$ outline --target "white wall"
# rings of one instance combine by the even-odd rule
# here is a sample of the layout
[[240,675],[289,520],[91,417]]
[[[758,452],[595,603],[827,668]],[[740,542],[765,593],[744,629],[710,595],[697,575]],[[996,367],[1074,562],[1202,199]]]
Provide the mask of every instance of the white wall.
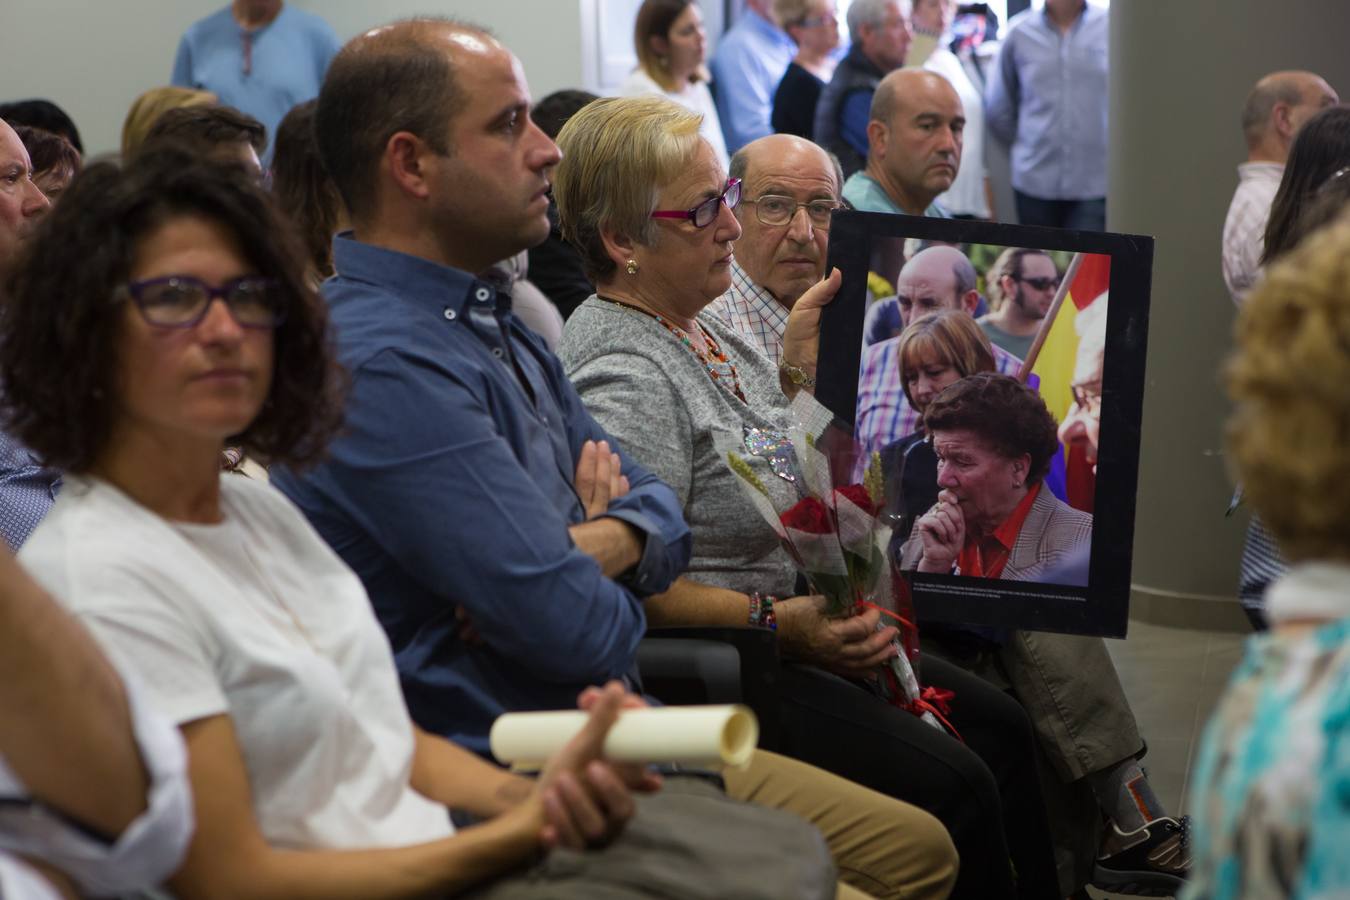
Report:
[[187,25],[221,5],[220,0],[21,0],[3,3],[5,23],[0,29],[0,99],[13,100],[40,97],[53,100],[70,114],[80,130],[88,156],[117,150],[122,121],[133,99],[145,90],[168,83],[178,39]]
[[[0,28],[0,101],[44,97],[63,107],[77,123],[89,156],[117,151],[124,116],[134,98],[147,89],[168,83],[179,36],[190,23],[222,6],[225,0],[0,0],[6,21]],[[535,98],[562,87],[597,86],[582,59],[595,59],[595,9],[600,0],[388,0],[293,0],[297,6],[322,15],[345,40],[377,24],[418,14],[453,15],[491,28],[523,61]],[[591,23],[590,31],[583,35],[583,19]]]
[[585,87],[582,62],[582,7],[594,6],[594,0],[384,0],[375,4],[367,0],[292,0],[296,6],[322,16],[331,24],[343,42],[372,27],[398,19],[421,15],[451,16],[488,28],[522,60],[532,93],[536,99],[559,88]]

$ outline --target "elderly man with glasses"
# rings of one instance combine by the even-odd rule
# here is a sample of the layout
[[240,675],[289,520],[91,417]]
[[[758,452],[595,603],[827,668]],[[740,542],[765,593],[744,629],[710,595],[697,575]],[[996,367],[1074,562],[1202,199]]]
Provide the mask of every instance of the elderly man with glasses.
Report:
[[730,175],[742,184],[741,205],[735,210],[743,232],[735,244],[731,288],[709,308],[776,364],[781,364],[783,336],[789,312],[800,296],[824,274],[831,213],[842,206],[839,195],[843,179],[838,162],[818,145],[793,135],[771,135],[746,144],[731,160]]

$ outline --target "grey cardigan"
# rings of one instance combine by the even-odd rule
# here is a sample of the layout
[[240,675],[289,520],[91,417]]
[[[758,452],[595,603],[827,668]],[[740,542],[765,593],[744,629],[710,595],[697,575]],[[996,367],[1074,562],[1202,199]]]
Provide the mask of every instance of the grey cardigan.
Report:
[[[711,378],[701,361],[650,315],[591,297],[568,318],[558,352],[566,372],[592,416],[641,464],[669,484],[678,495],[693,536],[693,555],[686,574],[702,583],[748,593],[756,590],[785,597],[793,592],[796,571],[768,525],[748,500],[741,485],[716,447],[718,431],[733,436],[743,449],[744,427],[786,430],[788,405],[774,364],[706,309],[698,318],[735,366],[746,403]],[[741,453],[775,498],[778,507],[795,499],[794,487],[775,476],[764,459]]]

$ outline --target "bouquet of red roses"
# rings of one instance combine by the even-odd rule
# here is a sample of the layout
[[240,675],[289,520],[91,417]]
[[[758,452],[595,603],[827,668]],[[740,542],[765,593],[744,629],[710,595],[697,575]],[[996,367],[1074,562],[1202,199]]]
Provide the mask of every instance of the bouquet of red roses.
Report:
[[[863,464],[856,441],[814,398],[803,392],[792,402],[792,426],[782,434],[748,428],[742,443],[728,441],[720,448],[750,500],[775,533],[812,592],[825,596],[827,616],[845,618],[875,606],[899,631],[897,653],[881,673],[880,684],[888,699],[941,728],[932,705],[934,692],[921,690],[915,671],[919,642],[907,585],[887,552],[892,530],[884,511],[885,481],[877,453]],[[777,483],[771,488],[749,463],[748,457],[763,457],[778,480],[792,485],[790,490]],[[856,471],[865,473],[860,484],[852,476]]]

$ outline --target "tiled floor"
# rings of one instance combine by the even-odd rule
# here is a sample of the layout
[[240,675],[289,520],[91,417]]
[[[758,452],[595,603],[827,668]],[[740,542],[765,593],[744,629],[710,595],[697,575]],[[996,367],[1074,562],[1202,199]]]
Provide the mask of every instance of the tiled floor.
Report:
[[[1142,762],[1160,799],[1175,816],[1185,812],[1184,800],[1198,737],[1242,652],[1243,634],[1200,631],[1159,626],[1131,620],[1127,640],[1106,642],[1150,751]],[[1090,890],[1093,898],[1112,898],[1116,896]]]

